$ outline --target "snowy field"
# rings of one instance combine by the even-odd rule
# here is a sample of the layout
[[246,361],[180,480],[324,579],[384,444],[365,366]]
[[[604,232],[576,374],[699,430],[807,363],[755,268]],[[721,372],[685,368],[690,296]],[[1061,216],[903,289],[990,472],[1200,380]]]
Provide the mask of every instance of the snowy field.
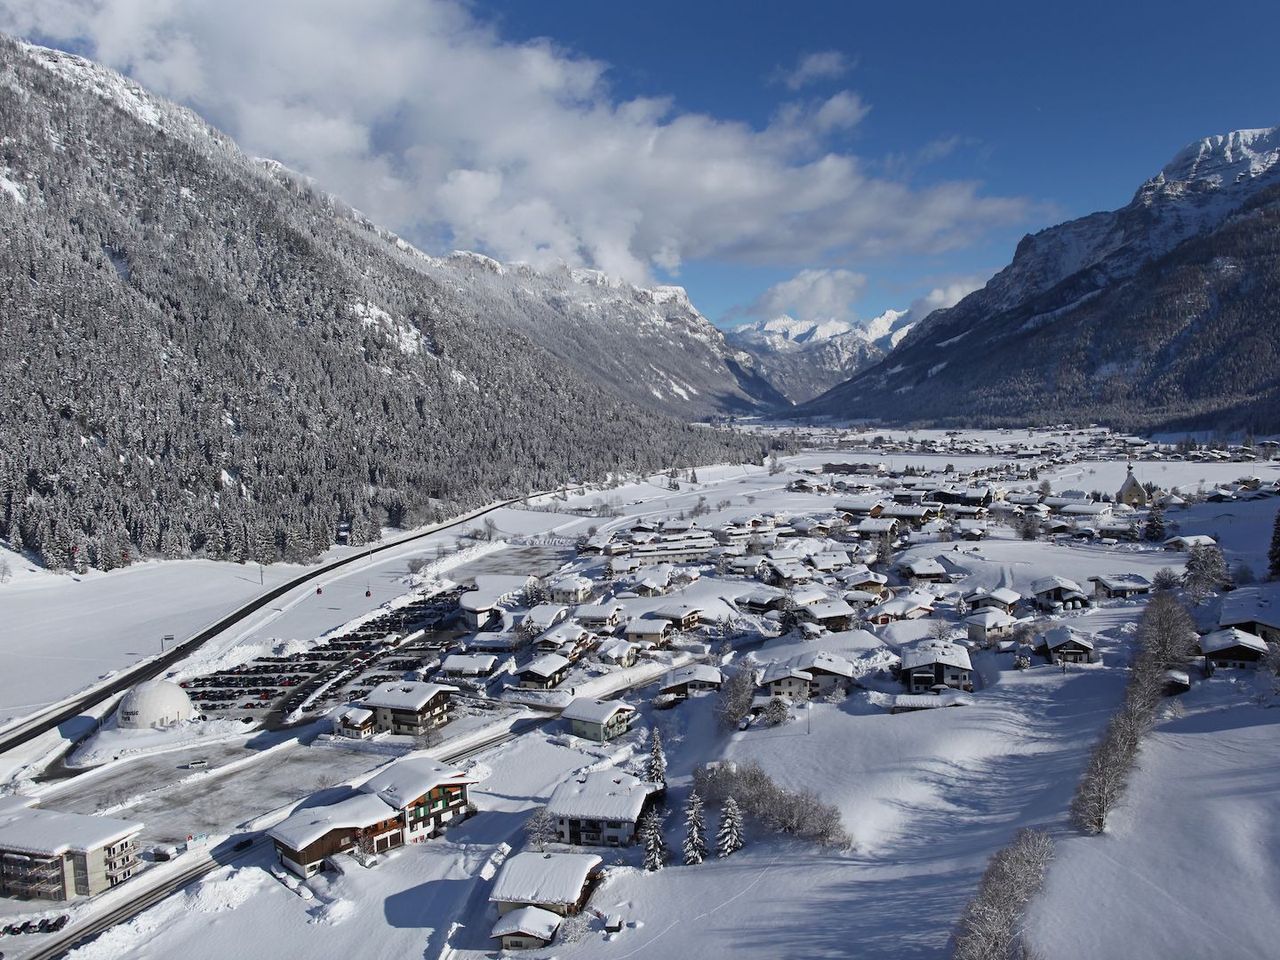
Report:
[[[279,564],[263,567],[261,584],[258,566],[201,560],[141,563],[114,571],[75,575],[40,572],[8,551],[4,551],[17,574],[10,583],[0,584],[0,649],[0,725],[67,698],[118,671],[159,653],[161,637],[172,633],[180,642],[265,590],[308,570],[306,566]],[[205,647],[212,656],[238,644],[257,644],[266,639],[312,639],[405,593],[408,560],[434,560],[440,547],[453,547],[458,531],[452,531],[374,556],[323,579],[324,594],[317,596],[313,587],[302,587]],[[494,512],[499,537],[556,533],[573,537],[584,523],[579,517],[505,509]],[[324,555],[324,562],[359,552],[358,548],[335,548]]]
[[1280,712],[1254,703],[1259,684],[1231,679],[1222,671],[1213,680],[1198,682],[1143,745],[1138,769],[1124,803],[1113,816],[1105,836],[1062,838],[1044,890],[1027,918],[1031,944],[1045,960],[1072,960],[1079,957],[1124,957],[1133,960],[1168,960],[1172,958],[1275,958],[1280,928]]

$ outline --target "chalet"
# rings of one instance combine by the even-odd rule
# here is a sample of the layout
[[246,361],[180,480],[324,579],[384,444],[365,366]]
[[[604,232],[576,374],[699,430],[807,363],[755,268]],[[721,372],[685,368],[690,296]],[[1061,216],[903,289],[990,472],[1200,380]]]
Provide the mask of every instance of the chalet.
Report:
[[333,735],[357,740],[370,738],[375,731],[375,712],[357,704],[349,704],[336,712],[332,717]]
[[941,507],[921,504],[919,505],[894,505],[886,506],[879,515],[880,519],[890,518],[895,519],[913,528],[918,529],[931,520],[936,519],[941,515]]
[[878,496],[868,496],[843,500],[835,503],[835,511],[848,522],[852,523],[871,518],[878,518],[885,505],[883,499]]
[[585,627],[577,623],[564,622],[546,631],[535,640],[535,647],[539,653],[557,653],[572,661],[578,659],[591,645],[596,636]]
[[560,841],[576,845],[623,846],[633,843],[637,821],[660,788],[659,784],[646,782],[616,769],[602,769],[583,774],[562,784],[555,789],[547,805],[548,812],[555,821]]
[[1216,540],[1206,535],[1188,535],[1186,536],[1176,536],[1163,541],[1164,550],[1188,552],[1195,547],[1217,546]]
[[672,671],[659,693],[680,698],[687,698],[693,693],[718,690],[723,683],[723,675],[717,667],[705,664],[695,664]]
[[807,561],[812,568],[821,573],[831,573],[850,565],[850,559],[847,553],[843,551],[834,551],[828,550],[808,557]]
[[762,614],[782,608],[786,602],[786,595],[784,591],[769,587],[759,587],[742,596],[737,598],[736,603],[740,608],[754,614]]
[[792,663],[811,676],[809,693],[811,697],[827,696],[841,690],[847,690],[852,682],[854,674],[854,665],[846,658],[820,650],[807,652],[795,658]]
[[761,676],[758,689],[759,694],[767,698],[785,697],[795,700],[807,699],[814,679],[812,674],[791,662],[776,663],[768,664]]
[[1128,599],[1132,597],[1149,593],[1152,584],[1145,577],[1133,574],[1115,576],[1097,575],[1088,578],[1089,582],[1094,583],[1094,596],[1098,599]]
[[884,601],[867,612],[867,619],[869,623],[882,626],[897,621],[919,619],[933,612],[933,596],[915,591],[907,594]]
[[761,575],[765,577],[771,582],[786,586],[807,582],[812,579],[814,571],[798,558],[775,559],[769,558],[761,569]]
[[585,905],[601,872],[602,859],[599,855],[580,853],[547,853],[523,852],[507,858],[495,879],[489,899],[496,907],[501,918],[524,907],[536,907],[562,917],[577,914]]
[[374,711],[377,731],[415,736],[446,723],[449,719],[450,695],[458,691],[458,687],[419,681],[392,681],[378,685],[360,700],[361,705]]
[[34,808],[32,798],[11,796],[0,798],[0,896],[59,901],[95,896],[124,882],[131,877],[138,867],[137,837],[144,826],[140,823],[107,817]]
[[1269,642],[1280,642],[1280,603],[1273,603],[1273,599],[1280,600],[1280,595],[1271,586],[1260,585],[1240,588],[1223,597],[1218,625],[1222,628],[1237,628]]
[[520,688],[535,689],[551,689],[557,687],[563,680],[571,665],[568,659],[558,654],[552,653],[540,656],[518,671],[518,684]]
[[574,614],[575,618],[583,627],[602,632],[612,631],[620,621],[623,610],[623,605],[615,603],[597,603],[578,606]]
[[1011,635],[1019,622],[1016,618],[1002,610],[994,607],[987,607],[965,618],[965,623],[969,640],[979,645],[987,645]]
[[964,596],[965,603],[975,612],[986,609],[995,609],[1011,615],[1017,603],[1022,599],[1021,594],[1007,587],[999,587],[992,590],[979,589]]
[[498,940],[502,950],[533,949],[550,945],[560,927],[563,917],[541,907],[523,906],[512,910],[500,916],[491,931],[490,938]]
[[868,517],[858,522],[854,530],[859,537],[864,540],[879,539],[887,537],[891,539],[897,536],[899,532],[900,524],[896,518],[888,517]]
[[839,580],[847,588],[883,597],[888,596],[887,577],[883,574],[872,572],[863,564],[840,573]]
[[561,716],[570,722],[571,732],[576,736],[599,742],[608,741],[628,731],[636,712],[636,707],[621,701],[595,700],[588,698],[576,698],[562,711]]
[[268,830],[267,835],[272,839],[280,862],[286,869],[306,879],[324,868],[326,858],[339,853],[350,853],[354,851],[381,852],[403,844],[402,824],[400,814],[375,794],[358,793],[342,801],[324,806],[303,808]]
[[498,667],[499,659],[495,654],[477,653],[479,654],[452,654],[446,657],[442,663],[440,672],[443,676],[453,679],[480,679],[492,676]]
[[1047,611],[1059,609],[1073,609],[1087,605],[1088,599],[1078,583],[1063,577],[1054,575],[1034,580],[1031,587],[1037,607]]
[[604,642],[597,651],[597,655],[600,661],[617,665],[623,667],[629,667],[635,664],[640,647],[635,643],[622,639],[615,638]]
[[1215,631],[1200,638],[1198,644],[1205,661],[1205,670],[1210,672],[1216,669],[1256,669],[1259,663],[1268,653],[1267,643],[1260,637],[1233,627]]
[[1057,625],[1046,631],[1041,637],[1039,643],[1039,652],[1053,663],[1070,662],[1074,663],[1093,662],[1094,643],[1089,637],[1076,631],[1065,625]]
[[902,653],[899,677],[911,693],[928,692],[939,686],[943,686],[972,691],[971,674],[972,668],[968,650],[962,646],[946,641],[928,640]]
[[571,575],[558,579],[552,583],[548,591],[552,602],[560,604],[577,604],[586,600],[591,594],[593,587],[592,581],[584,576],[576,575]]
[[522,626],[527,624],[527,629],[540,633],[549,629],[565,620],[569,614],[569,609],[567,605],[555,603],[543,603],[532,607],[524,617],[522,621]]
[[855,612],[848,602],[842,599],[825,599],[799,607],[799,616],[806,621],[816,624],[832,631],[842,631],[850,628]]
[[900,575],[907,579],[917,580],[927,582],[942,582],[950,580],[950,575],[938,560],[933,558],[918,558],[900,563],[898,567]]
[[676,628],[672,621],[655,616],[633,618],[624,629],[624,636],[627,641],[641,646],[660,648],[667,646],[675,632]]
[[666,606],[654,611],[654,616],[670,621],[677,630],[682,631],[696,630],[700,625],[702,613],[701,608],[688,604],[682,603]]
[[469,805],[468,788],[477,781],[452,768],[425,757],[415,757],[395,761],[360,786],[360,792],[376,796],[400,814],[403,843],[419,843],[438,835],[448,824],[465,818],[472,809]]

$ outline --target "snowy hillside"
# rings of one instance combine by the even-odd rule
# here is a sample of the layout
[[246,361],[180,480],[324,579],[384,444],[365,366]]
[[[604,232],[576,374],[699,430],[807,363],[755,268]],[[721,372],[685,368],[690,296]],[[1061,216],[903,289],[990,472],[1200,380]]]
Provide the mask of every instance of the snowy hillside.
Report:
[[1074,417],[1130,426],[1218,426],[1264,430],[1280,426],[1280,402],[1272,359],[1280,352],[1280,332],[1271,321],[1278,309],[1275,279],[1280,230],[1280,127],[1209,137],[1185,148],[1120,210],[1092,214],[1023,238],[1010,265],[955,306],[935,311],[914,327],[888,357],[813,403],[805,412],[925,420],[1009,417],[1053,422]]

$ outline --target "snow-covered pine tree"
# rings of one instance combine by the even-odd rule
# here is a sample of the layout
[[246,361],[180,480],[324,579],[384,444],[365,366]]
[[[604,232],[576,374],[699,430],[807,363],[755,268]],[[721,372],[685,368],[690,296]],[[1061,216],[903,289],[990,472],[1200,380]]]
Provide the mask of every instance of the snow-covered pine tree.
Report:
[[650,782],[660,784],[665,790],[666,782],[666,760],[659,731],[655,726],[651,734],[651,747],[645,770],[645,779]]
[[1163,509],[1158,505],[1153,504],[1149,511],[1143,527],[1143,538],[1149,542],[1162,542],[1166,537],[1166,528]]
[[1277,511],[1268,556],[1268,575],[1270,579],[1280,579],[1280,511]]
[[736,801],[732,796],[727,796],[722,809],[722,815],[716,839],[718,857],[722,858],[730,856],[744,845],[744,841],[742,833],[742,816],[741,811]]
[[667,859],[667,851],[662,829],[662,819],[656,809],[650,809],[643,815],[638,828],[639,839],[644,849],[644,866],[646,870],[652,871],[661,870]]
[[690,865],[701,864],[708,854],[705,834],[704,805],[696,790],[690,793],[685,805],[685,815],[686,835],[682,850],[685,864]]

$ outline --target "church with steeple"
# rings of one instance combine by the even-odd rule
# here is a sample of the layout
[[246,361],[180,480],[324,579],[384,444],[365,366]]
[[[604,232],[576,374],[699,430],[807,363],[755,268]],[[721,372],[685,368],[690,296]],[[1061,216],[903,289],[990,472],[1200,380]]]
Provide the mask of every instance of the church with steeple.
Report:
[[1147,492],[1134,476],[1132,463],[1128,463],[1127,477],[1115,497],[1115,503],[1122,503],[1137,508],[1147,507],[1149,498]]

